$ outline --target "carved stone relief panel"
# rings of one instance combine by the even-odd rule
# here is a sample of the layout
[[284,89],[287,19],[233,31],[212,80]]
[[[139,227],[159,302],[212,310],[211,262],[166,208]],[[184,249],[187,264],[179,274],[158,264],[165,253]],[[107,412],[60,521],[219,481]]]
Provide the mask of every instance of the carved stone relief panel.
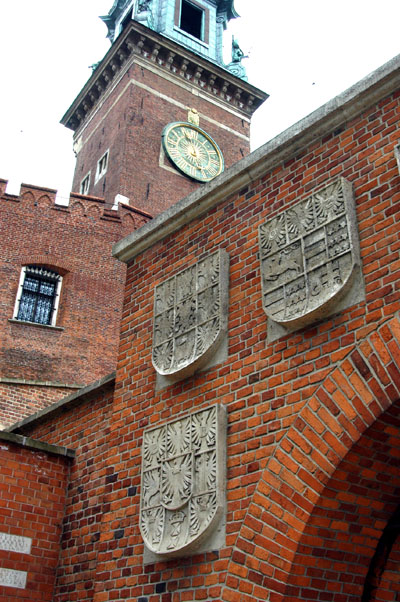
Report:
[[199,551],[199,547],[209,536],[211,532],[217,530],[224,514],[225,499],[226,441],[226,420],[224,408],[220,406],[214,406],[144,432],[143,436],[141,490],[140,527],[141,533],[148,550],[158,557],[180,556]]
[[269,319],[269,340],[273,340],[360,301],[364,298],[364,289],[360,267],[359,243],[354,201],[351,184],[341,177],[322,189],[261,225],[259,229],[259,235],[263,304],[264,309]]
[[23,571],[16,570],[4,568],[0,568],[0,586],[3,586],[12,588],[25,589],[26,587],[27,576],[27,572]]
[[154,316],[152,361],[157,372],[161,375],[177,378],[182,378],[194,373],[196,369],[204,365],[215,352],[227,330],[229,267],[229,258],[226,252],[221,249],[155,287],[154,302]]
[[19,536],[6,533],[0,533],[0,550],[5,551],[10,551],[25,554],[30,554],[32,543],[32,539],[27,537]]

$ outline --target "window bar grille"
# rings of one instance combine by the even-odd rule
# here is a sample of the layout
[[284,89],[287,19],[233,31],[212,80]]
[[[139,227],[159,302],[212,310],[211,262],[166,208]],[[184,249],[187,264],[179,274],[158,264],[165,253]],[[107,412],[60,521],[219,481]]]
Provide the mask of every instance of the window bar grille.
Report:
[[16,313],[16,319],[45,325],[54,325],[56,314],[58,308],[59,296],[62,278],[59,274],[50,270],[36,266],[25,266],[22,271],[20,280],[21,292],[18,301],[18,309]]

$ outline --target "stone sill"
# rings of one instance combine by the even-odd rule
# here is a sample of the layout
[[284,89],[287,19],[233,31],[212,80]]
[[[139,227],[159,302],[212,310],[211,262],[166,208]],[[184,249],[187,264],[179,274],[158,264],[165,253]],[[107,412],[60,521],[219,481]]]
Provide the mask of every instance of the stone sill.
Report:
[[60,331],[64,331],[64,328],[62,327],[41,324],[28,321],[24,321],[15,319],[14,318],[8,320],[9,322],[22,325],[32,326],[51,330]]
[[204,48],[206,50],[208,50],[210,46],[207,42],[196,37],[175,25],[173,28],[174,31],[180,34],[184,37],[185,37],[189,40],[198,44]]

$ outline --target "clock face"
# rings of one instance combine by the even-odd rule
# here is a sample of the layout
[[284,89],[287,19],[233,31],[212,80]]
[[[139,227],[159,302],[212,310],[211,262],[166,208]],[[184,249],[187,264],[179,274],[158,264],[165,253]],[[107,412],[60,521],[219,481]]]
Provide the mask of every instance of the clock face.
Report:
[[222,172],[224,168],[224,163],[222,154],[218,146],[207,133],[200,128],[191,124],[184,122],[175,122],[165,126],[162,136],[163,146],[167,155],[174,165],[184,174],[198,181],[205,182],[210,181]]

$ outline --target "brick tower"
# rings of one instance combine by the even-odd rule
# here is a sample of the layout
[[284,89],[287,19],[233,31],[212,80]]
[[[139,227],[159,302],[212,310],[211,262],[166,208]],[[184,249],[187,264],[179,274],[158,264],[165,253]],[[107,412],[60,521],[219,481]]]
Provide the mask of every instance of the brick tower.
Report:
[[[62,119],[63,124],[74,131],[74,148],[77,158],[72,190],[85,194],[103,197],[111,204],[120,199],[155,215],[164,210],[191,191],[240,159],[249,152],[249,132],[251,115],[268,96],[248,83],[241,62],[243,55],[235,40],[232,44],[232,62],[225,66],[222,56],[222,36],[229,20],[237,16],[232,0],[115,0],[109,14],[102,18],[107,26],[112,47],[95,69],[91,77]],[[167,125],[182,124],[181,128],[166,131]]]

